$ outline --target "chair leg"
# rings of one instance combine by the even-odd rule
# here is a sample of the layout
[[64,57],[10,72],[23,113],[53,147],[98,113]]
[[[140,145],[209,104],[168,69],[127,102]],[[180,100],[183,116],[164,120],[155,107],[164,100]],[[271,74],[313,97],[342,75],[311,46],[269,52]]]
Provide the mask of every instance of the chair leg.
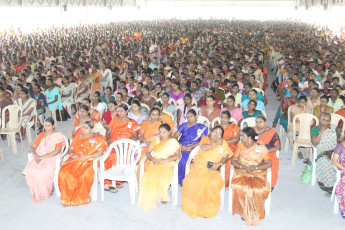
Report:
[[101,177],[99,177],[100,184],[101,194],[101,200],[104,201],[104,179]]
[[224,185],[220,192],[221,204],[220,210],[221,209],[223,209],[224,205],[224,199],[225,187]]
[[[135,181],[133,180],[129,181],[128,180],[129,188],[130,196],[131,204],[135,204]],[[135,179],[136,181],[136,178]]]
[[311,148],[313,149],[312,158],[313,159],[312,166],[312,176],[311,185],[314,186],[315,186],[316,182],[316,155],[317,153],[316,148]]
[[295,166],[295,164],[297,156],[298,149],[298,145],[295,143],[293,148],[292,161],[291,162],[292,166]]
[[228,194],[229,192],[228,200],[229,198],[228,205],[228,210],[231,215],[232,213],[232,199],[233,193],[232,192],[231,185],[229,185],[229,189],[228,192],[229,190]]
[[286,135],[285,149],[285,152],[288,153],[289,143],[289,141]]
[[17,152],[17,148],[16,144],[15,133],[11,133],[10,135],[12,148],[13,153],[16,154]]
[[56,174],[54,178],[54,185],[55,193],[57,197],[61,197],[61,195],[58,184],[58,174]]
[[32,143],[31,128],[32,127],[27,126],[26,131],[26,132],[28,139],[28,143]]
[[337,200],[335,197],[334,202],[334,209],[333,207],[334,214],[338,214],[339,213],[339,209]]
[[95,175],[95,178],[93,184],[91,188],[91,191],[92,201],[97,201],[97,186],[98,188],[97,183],[97,175]]
[[2,162],[4,159],[4,158],[1,148],[0,151]]

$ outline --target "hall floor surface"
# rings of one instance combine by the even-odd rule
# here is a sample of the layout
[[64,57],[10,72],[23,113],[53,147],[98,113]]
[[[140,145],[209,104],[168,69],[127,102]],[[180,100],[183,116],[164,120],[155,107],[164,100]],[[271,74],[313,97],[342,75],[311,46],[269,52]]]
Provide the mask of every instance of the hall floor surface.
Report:
[[[225,204],[223,209],[219,211],[215,217],[211,219],[198,218],[194,219],[190,217],[181,210],[181,197],[182,187],[179,188],[179,199],[177,207],[170,202],[164,205],[160,204],[151,212],[147,213],[130,204],[130,197],[127,183],[116,195],[105,191],[105,200],[101,201],[98,185],[98,200],[86,205],[75,207],[63,207],[60,203],[60,199],[53,195],[47,200],[36,203],[32,202],[29,191],[22,173],[27,161],[27,156],[30,146],[25,139],[23,149],[21,144],[17,144],[18,154],[13,154],[5,141],[0,145],[4,155],[5,160],[0,162],[0,230],[16,230],[47,229],[51,230],[60,229],[68,230],[89,229],[115,230],[120,229],[185,229],[192,230],[215,229],[219,230],[226,229],[289,230],[328,229],[336,230],[345,229],[345,220],[333,213],[333,203],[327,195],[317,186],[306,185],[301,183],[301,175],[305,164],[298,159],[295,167],[291,167],[291,159],[292,151],[285,152],[285,134],[281,138],[282,148],[280,155],[280,165],[278,182],[272,194],[272,199],[270,215],[261,221],[259,225],[254,227],[248,226],[241,219],[239,215],[232,216],[228,210],[228,192],[225,193]],[[269,86],[266,92],[268,100],[266,111],[268,119],[268,125],[272,125],[276,110],[280,103]],[[57,131],[63,132],[67,136],[72,126],[72,121],[58,122]],[[269,83],[273,77],[269,72]],[[276,130],[279,132],[279,125]]]

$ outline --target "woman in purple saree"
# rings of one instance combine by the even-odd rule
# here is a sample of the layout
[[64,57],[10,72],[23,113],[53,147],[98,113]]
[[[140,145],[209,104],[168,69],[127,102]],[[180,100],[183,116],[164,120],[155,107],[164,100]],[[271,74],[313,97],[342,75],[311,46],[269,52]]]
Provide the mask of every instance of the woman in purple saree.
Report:
[[181,144],[181,153],[182,157],[179,163],[178,172],[178,182],[182,187],[182,183],[185,176],[185,170],[188,159],[191,152],[195,147],[199,145],[201,138],[208,135],[208,128],[202,124],[197,123],[197,115],[194,109],[190,109],[187,114],[187,122],[183,123],[175,134],[174,136],[177,140],[180,135],[179,143]]

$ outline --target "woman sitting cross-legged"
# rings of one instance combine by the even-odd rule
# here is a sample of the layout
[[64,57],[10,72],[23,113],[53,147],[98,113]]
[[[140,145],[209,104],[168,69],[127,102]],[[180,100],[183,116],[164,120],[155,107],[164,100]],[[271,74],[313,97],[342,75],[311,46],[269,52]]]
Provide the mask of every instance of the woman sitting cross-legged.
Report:
[[192,217],[202,217],[211,218],[215,216],[220,208],[221,204],[220,192],[224,185],[224,182],[220,174],[219,169],[222,165],[227,162],[228,158],[232,156],[232,152],[227,142],[223,140],[224,128],[217,126],[212,129],[210,137],[203,137],[200,143],[200,149],[196,156],[194,157],[190,172],[186,176],[183,182],[182,195],[182,210]]
[[[147,158],[149,159],[149,163],[145,170],[140,183],[140,190],[138,203],[138,207],[146,211],[151,211],[155,207],[158,200],[160,200],[163,204],[169,201],[168,189],[170,185],[173,174],[173,162],[180,158],[180,145],[177,140],[171,137],[171,129],[168,124],[164,123],[159,126],[159,137],[156,137],[150,144],[146,153]],[[154,155],[151,153],[154,152]]]
[[56,166],[56,160],[58,156],[62,152],[62,148],[65,144],[66,139],[62,133],[55,131],[55,124],[54,120],[49,116],[44,122],[44,126],[45,132],[43,132],[36,138],[31,147],[31,152],[34,158],[29,162],[25,168],[24,173],[27,185],[30,189],[31,193],[31,199],[35,202],[48,199],[53,192],[54,186],[54,177]]
[[90,121],[84,121],[81,134],[76,135],[68,151],[70,156],[64,163],[59,171],[58,180],[59,187],[61,194],[61,204],[64,206],[76,206],[90,203],[89,193],[93,184],[95,173],[93,167],[93,162],[92,160],[102,155],[108,146],[108,145],[104,138],[96,135],[93,135],[92,130],[94,127],[94,123]]
[[336,172],[333,167],[331,160],[332,155],[335,148],[337,144],[337,136],[338,138],[336,127],[333,125],[331,125],[331,115],[328,113],[323,113],[320,118],[320,124],[312,128],[311,133],[311,139],[313,146],[315,146],[317,150],[316,168],[315,169],[316,175],[316,179],[321,189],[331,194],[333,189],[333,186],[336,180]]
[[253,127],[245,127],[241,133],[241,143],[239,143],[236,152],[232,158],[232,164],[235,168],[235,172],[231,182],[231,189],[233,190],[232,205],[232,214],[238,214],[245,220],[248,225],[257,225],[265,216],[264,202],[268,197],[271,190],[269,183],[266,177],[267,172],[267,168],[271,167],[271,161],[269,157],[267,148],[263,145],[257,143],[258,136]]

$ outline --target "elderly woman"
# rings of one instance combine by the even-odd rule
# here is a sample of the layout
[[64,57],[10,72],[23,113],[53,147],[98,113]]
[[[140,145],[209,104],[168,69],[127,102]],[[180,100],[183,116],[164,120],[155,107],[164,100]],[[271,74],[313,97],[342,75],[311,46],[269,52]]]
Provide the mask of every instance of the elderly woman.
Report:
[[335,193],[338,203],[341,216],[345,219],[345,140],[341,141],[343,142],[337,144],[336,148],[334,150],[334,154],[333,156],[332,163],[340,170],[341,174],[341,178],[336,187]]
[[[307,113],[311,114],[312,112],[311,108],[307,106],[307,98],[304,96],[300,96],[297,101],[297,104],[291,106],[291,116],[290,120],[293,121],[294,117],[299,114],[306,113]],[[289,141],[290,148],[293,149],[294,144],[293,141],[294,137],[293,136],[293,130],[295,127],[296,131],[297,136],[298,135],[299,127],[299,120],[296,120],[296,124],[294,128],[292,122],[288,125],[287,137]],[[306,148],[304,157],[300,150],[299,152],[298,150],[298,156],[299,160],[304,158],[304,162],[305,163],[309,165],[311,164],[310,159],[311,154],[311,150],[310,148]]]
[[271,187],[274,188],[276,184],[278,176],[279,162],[279,160],[276,154],[276,151],[279,151],[281,147],[280,139],[278,134],[274,129],[267,126],[267,120],[265,116],[261,115],[260,115],[256,117],[256,126],[253,128],[255,129],[257,134],[258,134],[258,143],[265,145],[268,151],[268,154],[270,159],[272,163],[272,167],[271,168],[272,172]]
[[186,176],[183,182],[182,195],[182,210],[190,216],[194,218],[201,217],[211,218],[215,216],[220,208],[221,203],[220,192],[224,185],[224,183],[219,172],[219,168],[232,156],[232,152],[227,142],[223,140],[224,130],[221,126],[215,126],[212,130],[210,137],[203,137],[200,143],[200,149],[196,156],[194,157],[190,172]]
[[54,186],[54,180],[56,165],[56,160],[58,156],[62,151],[62,147],[65,146],[66,140],[62,133],[55,131],[55,121],[49,116],[44,123],[44,127],[45,131],[39,134],[39,135],[34,141],[30,149],[32,154],[34,158],[29,162],[25,168],[24,173],[26,182],[31,192],[31,199],[35,202],[48,199],[53,192]]
[[92,160],[102,155],[108,146],[104,138],[93,134],[92,130],[95,124],[90,121],[84,121],[82,129],[82,133],[77,135],[74,139],[68,151],[69,157],[61,167],[58,177],[58,182],[61,195],[61,204],[64,206],[76,206],[90,203],[89,193],[93,184],[95,173],[93,167],[93,162]]
[[253,127],[245,127],[241,133],[241,143],[238,144],[238,147],[232,159],[232,164],[235,168],[235,172],[231,183],[231,187],[233,191],[232,204],[232,214],[238,214],[245,220],[248,225],[257,225],[265,216],[264,207],[264,203],[271,191],[268,181],[266,177],[267,172],[267,168],[271,167],[271,161],[269,157],[267,148],[264,145],[257,143],[257,134]]
[[[149,160],[148,166],[147,166],[140,183],[140,190],[138,202],[138,207],[146,211],[151,211],[155,207],[158,200],[161,200],[162,205],[169,201],[168,189],[170,185],[173,174],[173,162],[180,158],[180,146],[176,139],[171,138],[171,129],[168,124],[164,123],[159,126],[159,137],[156,137],[150,144],[147,151],[146,150],[146,155]],[[154,155],[151,154],[154,152]]]
[[336,178],[336,173],[333,167],[331,160],[332,155],[333,151],[337,144],[337,131],[335,126],[331,124],[331,115],[328,113],[323,113],[321,116],[319,125],[312,128],[311,132],[311,136],[312,144],[316,147],[317,151],[316,168],[316,178],[321,189],[331,194]]

